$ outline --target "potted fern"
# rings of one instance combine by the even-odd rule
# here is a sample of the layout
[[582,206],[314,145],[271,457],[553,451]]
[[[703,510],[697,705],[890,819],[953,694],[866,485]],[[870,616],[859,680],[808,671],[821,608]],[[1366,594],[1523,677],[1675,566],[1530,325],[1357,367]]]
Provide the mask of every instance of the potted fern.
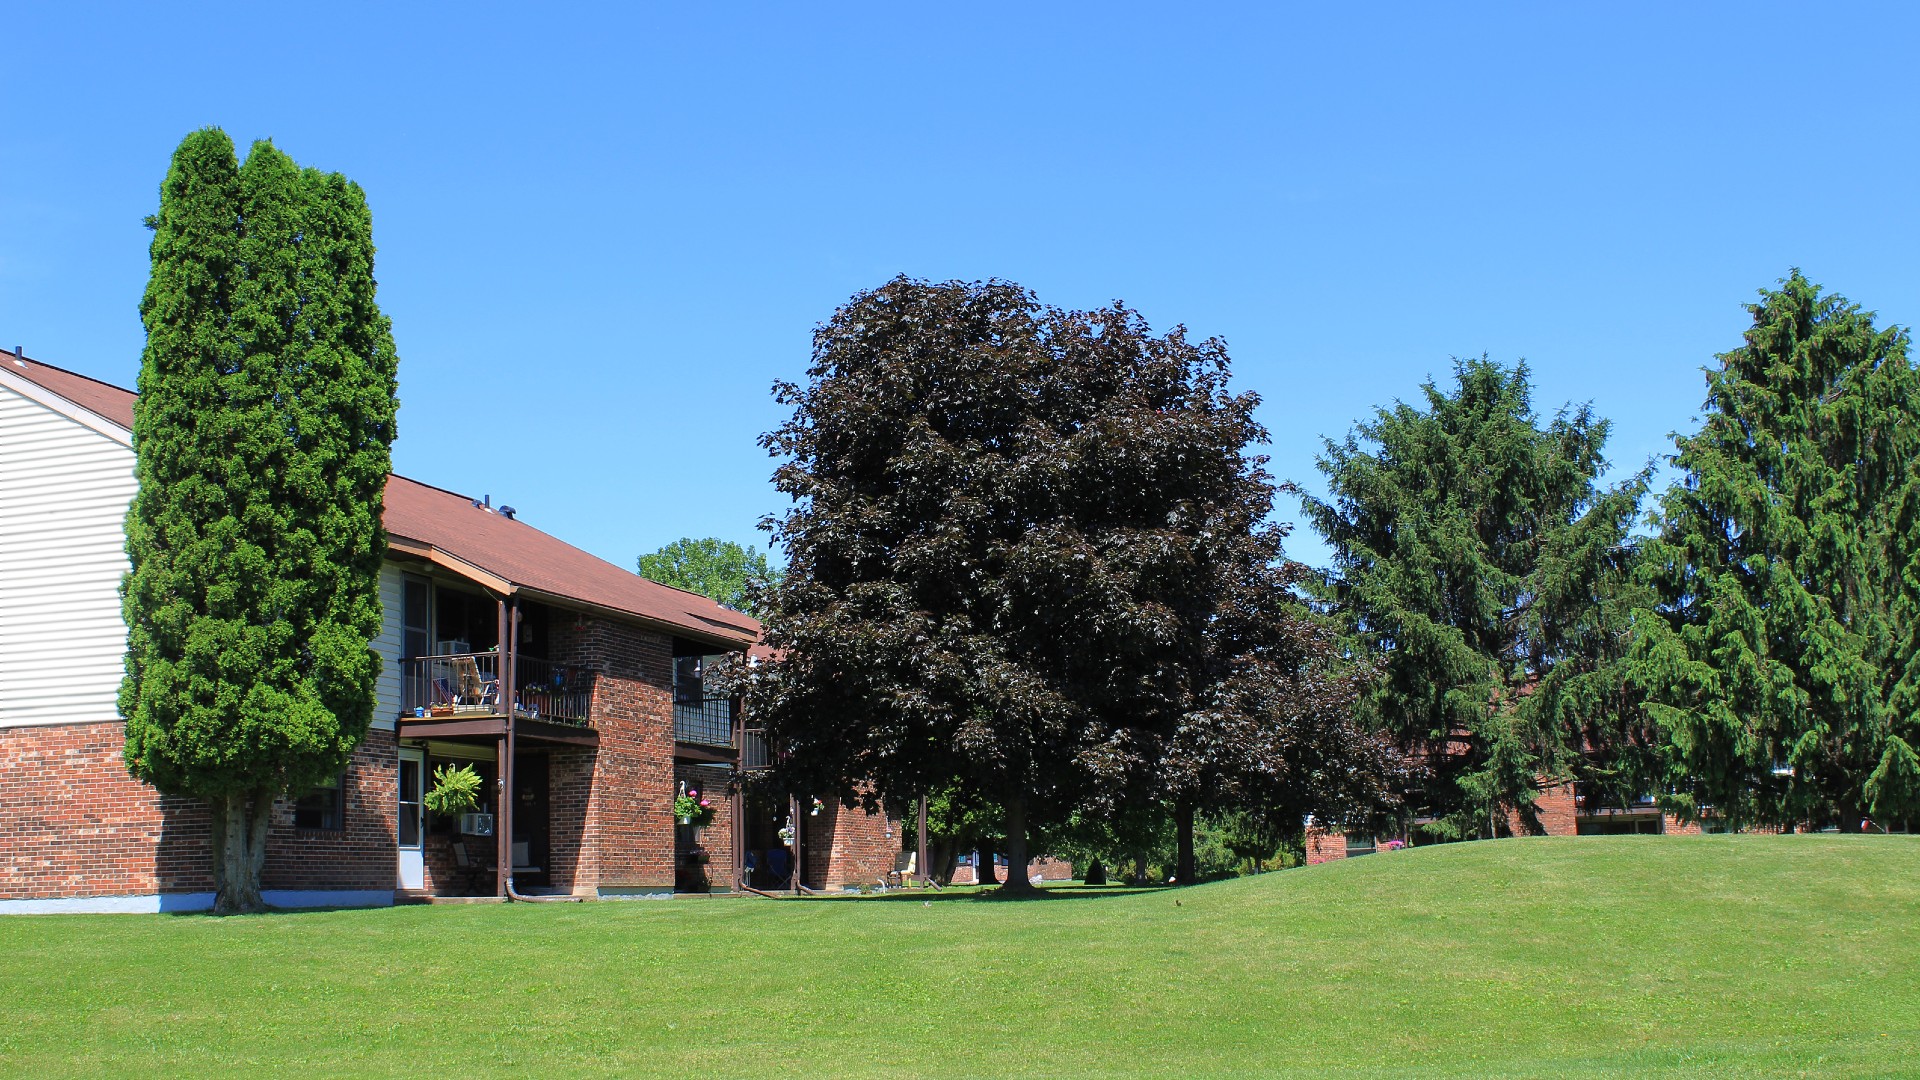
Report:
[[457,818],[474,810],[480,805],[479,794],[483,781],[479,774],[469,765],[443,765],[434,771],[434,786],[422,796],[422,804],[433,813]]

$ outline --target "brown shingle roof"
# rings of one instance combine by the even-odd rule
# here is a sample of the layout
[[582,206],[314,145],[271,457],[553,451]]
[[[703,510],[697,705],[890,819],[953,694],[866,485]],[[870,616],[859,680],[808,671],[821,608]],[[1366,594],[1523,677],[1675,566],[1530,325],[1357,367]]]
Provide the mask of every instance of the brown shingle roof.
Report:
[[[390,476],[385,491],[384,523],[398,550],[463,565],[503,581],[510,588],[595,607],[736,646],[757,641],[759,625],[752,617],[723,607],[702,596],[652,582],[517,520],[475,505],[471,498],[397,475]],[[132,429],[133,392],[35,361],[0,353],[4,368],[115,424]]]

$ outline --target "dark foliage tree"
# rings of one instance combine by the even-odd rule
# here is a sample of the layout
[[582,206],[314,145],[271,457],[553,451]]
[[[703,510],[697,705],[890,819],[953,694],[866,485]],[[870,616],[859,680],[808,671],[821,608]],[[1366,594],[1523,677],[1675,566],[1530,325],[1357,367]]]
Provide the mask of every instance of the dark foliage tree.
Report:
[[133,427],[139,488],[126,523],[131,570],[123,586],[129,645],[119,707],[127,720],[126,760],[132,774],[167,793],[204,797],[211,803],[216,911],[256,911],[274,797],[340,774],[371,722],[379,659],[369,646],[382,624],[376,580],[385,545],[380,513],[395,419],[396,358],[388,322],[376,306],[370,216],[362,190],[339,175],[301,169],[267,142],[256,143],[242,167],[226,134],[210,128],[187,136],[174,155],[152,224],[152,272],[141,310],[147,333]]
[[1030,294],[1010,284],[931,284],[900,279],[854,298],[817,331],[808,385],[776,388],[795,416],[763,441],[784,462],[775,481],[797,504],[771,528],[791,558],[786,579],[770,593],[767,640],[783,657],[754,678],[747,705],[766,725],[791,785],[853,797],[864,780],[899,799],[961,781],[1004,810],[1010,888],[1024,888],[1029,828],[1062,821],[1086,801],[1150,784],[1175,721],[1190,708],[1222,577],[1212,562],[1223,504],[1264,479],[1241,451],[1264,434],[1252,418],[1253,396],[1230,394],[1222,344],[1154,334],[1122,305],[1087,314],[1041,309]]
[[753,547],[714,538],[682,538],[638,559],[638,573],[649,580],[700,594],[726,606],[751,614],[755,613],[754,595],[779,579],[780,572],[770,567],[766,555]]
[[1661,499],[1659,536],[1645,545],[1644,573],[1657,595],[1635,650],[1635,677],[1667,739],[1673,807],[1691,815],[1707,807],[1736,825],[1811,822],[1857,828],[1865,814],[1906,819],[1920,809],[1920,761],[1915,761],[1920,573],[1914,472],[1920,445],[1920,390],[1903,330],[1875,328],[1873,316],[1795,273],[1753,305],[1744,343],[1707,372],[1708,393],[1701,430],[1676,440],[1674,463],[1685,474]]
[[1201,812],[1274,836],[1293,834],[1308,814],[1331,822],[1362,823],[1398,808],[1417,771],[1390,741],[1360,723],[1355,709],[1366,670],[1343,655],[1329,621],[1312,611],[1300,594],[1312,570],[1283,556],[1284,528],[1264,524],[1274,491],[1263,483],[1249,486],[1233,503],[1237,514],[1222,517],[1213,561],[1218,575],[1216,607],[1202,638],[1204,648],[1190,703],[1166,745],[1158,779],[1171,804],[1176,848],[1172,876],[1187,884],[1201,879],[1195,856],[1196,818]]
[[1598,484],[1609,425],[1581,406],[1540,427],[1532,410],[1527,367],[1510,370],[1483,359],[1457,363],[1453,388],[1424,384],[1425,408],[1397,402],[1340,444],[1329,440],[1318,465],[1328,480],[1329,500],[1306,499],[1308,517],[1334,551],[1324,595],[1344,618],[1353,650],[1376,665],[1377,676],[1359,696],[1360,714],[1427,765],[1426,779],[1412,790],[1413,806],[1435,815],[1435,833],[1456,836],[1503,829],[1511,812],[1527,827],[1539,776],[1567,776],[1577,769],[1585,725],[1602,734],[1619,728],[1625,607],[1618,599],[1632,554],[1628,533],[1650,475],[1646,470],[1609,489]]

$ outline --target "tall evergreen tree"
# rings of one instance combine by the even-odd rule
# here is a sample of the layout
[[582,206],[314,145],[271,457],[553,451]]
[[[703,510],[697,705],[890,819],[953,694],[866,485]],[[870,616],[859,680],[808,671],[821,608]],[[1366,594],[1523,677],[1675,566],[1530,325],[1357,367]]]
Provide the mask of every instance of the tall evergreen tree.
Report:
[[1434,815],[1434,831],[1446,837],[1501,831],[1512,813],[1528,828],[1539,777],[1572,775],[1583,745],[1564,718],[1602,713],[1625,677],[1607,661],[1624,634],[1623,609],[1610,599],[1621,586],[1630,554],[1628,533],[1649,475],[1644,471],[1609,489],[1598,484],[1609,425],[1585,407],[1562,412],[1543,428],[1534,416],[1527,367],[1509,370],[1484,358],[1457,363],[1451,389],[1424,383],[1425,408],[1398,402],[1339,444],[1329,439],[1319,463],[1332,497],[1306,500],[1307,516],[1334,551],[1325,594],[1347,623],[1353,651],[1375,663],[1379,675],[1360,696],[1360,714],[1426,763],[1426,778],[1411,795],[1414,808]]
[[370,215],[361,189],[338,175],[300,169],[268,142],[255,143],[242,167],[225,133],[211,128],[190,134],[175,152],[152,225],[152,274],[140,309],[147,332],[133,430],[139,488],[126,523],[131,570],[123,587],[129,645],[119,707],[127,720],[126,760],[131,773],[166,793],[204,797],[211,805],[216,911],[257,911],[273,800],[280,794],[314,786],[342,770],[371,723],[379,659],[369,646],[382,624],[377,579],[385,544],[380,511],[395,424],[397,363],[389,324],[376,305]]
[[1685,473],[1662,497],[1659,538],[1645,545],[1644,573],[1657,594],[1635,651],[1635,676],[1668,740],[1672,801],[1685,814],[1709,808],[1736,825],[1813,822],[1857,828],[1864,814],[1906,817],[1920,808],[1915,710],[1920,671],[1913,616],[1920,611],[1920,530],[1915,529],[1915,466],[1920,457],[1920,386],[1901,329],[1876,329],[1872,315],[1809,282],[1797,270],[1753,305],[1744,342],[1708,371],[1704,421],[1698,433],[1676,439],[1675,465]]

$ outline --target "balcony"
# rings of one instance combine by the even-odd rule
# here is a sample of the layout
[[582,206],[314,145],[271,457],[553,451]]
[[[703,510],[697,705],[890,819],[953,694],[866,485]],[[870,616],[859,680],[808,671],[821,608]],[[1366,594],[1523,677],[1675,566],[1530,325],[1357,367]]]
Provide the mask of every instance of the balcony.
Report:
[[[737,751],[737,756],[731,758],[742,772],[764,769],[771,765],[771,755],[761,728],[735,727],[732,703],[729,699],[707,699],[699,702],[676,702],[674,709],[674,731],[676,744],[685,747],[705,748],[720,751]],[[704,757],[708,755],[697,753],[691,756]],[[717,756],[714,760],[728,760]]]
[[[505,715],[505,704],[500,693],[500,653],[484,652],[421,657],[401,662],[402,716],[447,718]],[[514,658],[514,692],[511,696],[514,717],[566,725],[589,726],[594,674],[586,670],[520,654]]]

